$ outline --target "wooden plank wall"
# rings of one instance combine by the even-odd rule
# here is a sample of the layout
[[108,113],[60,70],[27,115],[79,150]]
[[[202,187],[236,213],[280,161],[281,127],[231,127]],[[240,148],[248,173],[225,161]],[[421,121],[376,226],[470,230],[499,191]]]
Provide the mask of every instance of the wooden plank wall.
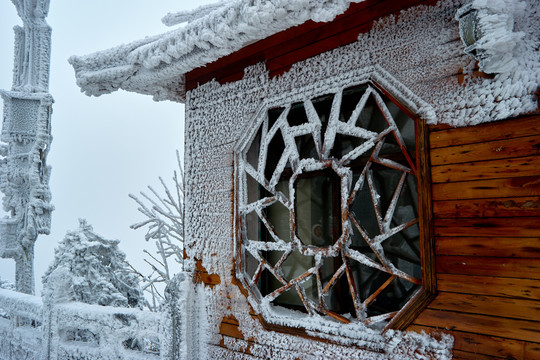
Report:
[[454,355],[456,359],[540,359],[540,115],[456,129],[432,128],[430,134],[432,187],[438,296],[408,329],[429,331],[443,330],[455,336]]

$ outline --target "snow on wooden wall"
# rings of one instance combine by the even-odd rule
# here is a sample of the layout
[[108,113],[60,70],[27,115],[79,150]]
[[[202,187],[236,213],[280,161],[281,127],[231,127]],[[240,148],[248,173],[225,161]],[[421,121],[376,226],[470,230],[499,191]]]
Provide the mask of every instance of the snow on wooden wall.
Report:
[[[422,340],[411,335],[405,338],[401,347],[389,348],[389,353],[370,352],[335,338],[332,343],[266,330],[251,309],[235,278],[234,149],[238,141],[252,124],[253,116],[265,97],[294,97],[311,89],[316,81],[330,88],[333,81],[344,81],[375,69],[386,74],[425,103],[420,112],[431,124],[443,123],[462,126],[503,119],[535,111],[538,105],[534,94],[537,89],[539,63],[534,60],[537,40],[538,2],[528,1],[531,16],[521,19],[522,30],[527,32],[524,40],[521,63],[525,67],[506,74],[488,76],[477,71],[475,61],[464,53],[454,15],[464,2],[445,0],[434,6],[418,6],[375,22],[367,29],[358,29],[358,41],[296,63],[290,70],[272,78],[265,63],[259,63],[244,69],[242,80],[221,84],[201,77],[187,94],[186,107],[186,241],[187,267],[196,270],[196,280],[204,285],[207,295],[207,327],[200,335],[208,345],[201,348],[207,358],[255,359],[259,358],[292,359],[332,358],[337,359],[375,359],[423,356],[439,359],[450,358],[444,343],[436,343],[426,338]],[[540,174],[527,165],[528,177],[516,178],[509,174],[500,175],[496,162],[467,179],[469,164],[491,158],[467,160],[464,172],[459,165],[453,172],[466,178],[447,179],[443,164],[454,164],[462,161],[436,163],[440,148],[456,144],[438,142],[435,134],[457,131],[434,126],[432,138],[434,210],[443,214],[448,199],[437,198],[447,190],[474,199],[483,191],[483,181],[490,183],[492,193],[481,195],[487,199],[501,196],[508,197],[518,205],[521,201],[538,201]],[[414,328],[431,330],[437,325],[434,319],[439,309],[449,310],[442,302],[460,292],[451,288],[451,276],[462,275],[472,267],[462,266],[460,272],[450,271],[463,254],[446,254],[440,247],[454,247],[442,241],[443,237],[462,238],[464,233],[440,233],[445,229],[510,229],[498,215],[474,228],[476,214],[467,219],[449,220],[443,215],[435,215],[439,278],[442,297],[421,315]],[[512,342],[522,335],[511,335],[496,337],[485,329],[463,328],[463,322],[459,331],[455,332],[458,355],[471,359],[475,350],[465,345],[469,333],[479,332],[480,347],[489,341],[513,344],[516,348],[526,343],[530,354],[534,354],[538,333],[530,332],[516,344]],[[513,230],[526,228],[531,241],[538,240],[537,218],[522,217],[526,212],[517,211]],[[526,135],[528,121],[538,122],[536,117],[514,122],[509,120],[506,127],[492,127],[498,130],[526,133],[507,140],[517,142]],[[481,137],[488,126],[477,132],[475,127],[461,129],[456,138],[471,136],[481,140],[457,143],[467,145],[486,141],[499,141],[507,138]],[[467,259],[483,262],[497,268],[497,255],[485,254]],[[531,269],[523,281],[533,288],[538,282],[530,283],[539,273]],[[504,274],[477,280],[500,285]],[[497,193],[502,183],[511,185],[508,193]],[[508,267],[527,261],[511,258]],[[503,332],[505,321],[498,321],[495,328]],[[456,313],[456,322],[471,318]],[[486,356],[507,356],[500,354],[482,350]],[[494,270],[479,264],[477,268],[487,272]],[[489,170],[492,178],[479,180]],[[538,155],[531,151],[516,158]],[[503,160],[518,166],[524,162]],[[482,234],[488,238],[495,235],[488,231]],[[454,326],[452,318],[447,318],[449,327]],[[491,321],[501,319],[489,313]],[[521,185],[532,181],[525,191]],[[472,316],[473,322],[484,317]],[[470,236],[475,237],[480,233],[474,232]]]

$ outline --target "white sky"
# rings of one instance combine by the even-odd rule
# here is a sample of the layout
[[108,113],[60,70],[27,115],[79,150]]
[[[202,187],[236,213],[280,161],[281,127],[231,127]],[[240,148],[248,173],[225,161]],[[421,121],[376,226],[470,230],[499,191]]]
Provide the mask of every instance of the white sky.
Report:
[[[153,251],[155,245],[144,242],[144,230],[133,231],[128,226],[144,218],[137,210],[136,203],[128,197],[129,192],[136,194],[150,185],[159,188],[158,175],[169,181],[176,166],[175,149],[183,150],[184,105],[170,102],[154,102],[151,97],[122,91],[96,98],[84,96],[75,83],[74,71],[67,61],[70,55],[83,55],[171,30],[159,21],[165,14],[214,2],[216,0],[98,0],[90,1],[52,0],[47,21],[53,30],[50,84],[50,92],[54,98],[52,121],[53,140],[47,162],[53,167],[50,183],[55,210],[52,215],[52,230],[49,236],[40,235],[35,250],[36,295],[41,291],[41,277],[53,259],[55,246],[67,231],[78,228],[78,218],[86,218],[96,232],[107,238],[119,239],[121,248],[127,255],[128,261],[145,272],[142,249]],[[10,0],[1,0],[0,5],[0,89],[10,90],[12,83],[13,53],[13,25],[22,25]],[[14,281],[14,260],[0,258],[0,277]]]

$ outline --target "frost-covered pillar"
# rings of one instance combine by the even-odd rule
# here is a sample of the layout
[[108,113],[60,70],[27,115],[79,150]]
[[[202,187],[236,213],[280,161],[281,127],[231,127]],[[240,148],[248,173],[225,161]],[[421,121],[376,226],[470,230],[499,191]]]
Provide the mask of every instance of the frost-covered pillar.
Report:
[[4,193],[3,209],[10,214],[0,221],[0,257],[13,258],[16,263],[16,291],[34,294],[34,277],[33,273],[34,245],[39,234],[48,234],[50,230],[51,212],[54,208],[50,203],[51,196],[48,184],[50,172],[50,167],[46,165],[46,159],[52,138],[50,121],[53,101],[52,96],[48,93],[50,60],[51,30],[45,20],[49,7],[49,0],[12,0],[23,23],[23,27],[15,26],[15,44],[13,82],[11,91],[0,90],[0,94],[4,101],[4,117],[0,141],[0,190]]

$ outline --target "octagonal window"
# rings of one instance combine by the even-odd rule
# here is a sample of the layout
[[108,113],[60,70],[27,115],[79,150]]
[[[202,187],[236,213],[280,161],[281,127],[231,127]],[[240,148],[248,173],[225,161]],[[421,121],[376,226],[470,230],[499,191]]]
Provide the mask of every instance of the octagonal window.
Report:
[[315,315],[331,323],[359,323],[380,328],[402,324],[409,308],[418,308],[417,300],[423,292],[432,291],[423,285],[426,272],[421,263],[426,259],[425,220],[420,219],[419,198],[419,169],[416,132],[417,122],[409,111],[375,85],[368,83],[277,107],[268,107],[259,113],[256,128],[238,152],[239,189],[237,207],[239,222],[239,276],[250,292],[250,297],[272,323],[272,313],[280,320],[286,311],[295,310],[307,319]]

